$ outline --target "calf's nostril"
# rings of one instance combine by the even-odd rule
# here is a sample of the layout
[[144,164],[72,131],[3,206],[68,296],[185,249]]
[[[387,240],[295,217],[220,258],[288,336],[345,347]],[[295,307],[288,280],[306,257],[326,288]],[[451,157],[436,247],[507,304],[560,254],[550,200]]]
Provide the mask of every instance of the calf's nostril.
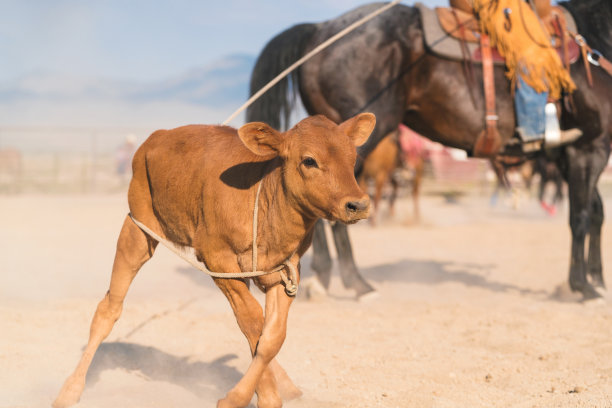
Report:
[[350,213],[352,213],[366,210],[368,208],[368,204],[369,204],[368,200],[361,200],[359,201],[350,201],[346,203],[346,210]]

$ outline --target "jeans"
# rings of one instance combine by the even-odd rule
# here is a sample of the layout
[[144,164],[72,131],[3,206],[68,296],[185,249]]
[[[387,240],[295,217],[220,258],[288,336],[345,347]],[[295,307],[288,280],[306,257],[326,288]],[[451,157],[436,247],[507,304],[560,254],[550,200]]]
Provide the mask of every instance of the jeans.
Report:
[[537,140],[542,138],[545,130],[545,107],[547,102],[548,92],[536,92],[534,89],[524,82],[519,74],[517,88],[515,92],[515,105],[516,117],[520,135],[523,141],[528,141]]

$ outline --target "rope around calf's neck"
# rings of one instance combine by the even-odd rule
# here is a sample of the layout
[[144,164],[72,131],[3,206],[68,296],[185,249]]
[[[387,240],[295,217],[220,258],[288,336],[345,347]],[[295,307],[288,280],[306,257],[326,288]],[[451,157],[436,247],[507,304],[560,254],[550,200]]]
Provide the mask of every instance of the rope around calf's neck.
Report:
[[[297,267],[291,263],[291,259],[295,253],[295,251],[282,263],[275,268],[269,271],[257,271],[257,230],[259,206],[258,204],[262,183],[260,180],[256,195],[253,217],[253,241],[252,245],[253,257],[253,270],[250,272],[229,272],[227,273],[210,271],[203,263],[197,260],[193,254],[185,253],[184,249],[157,234],[141,222],[135,219],[131,212],[129,215],[133,222],[144,232],[163,245],[184,260],[197,269],[204,272],[210,276],[216,278],[230,279],[235,278],[252,278],[279,272],[281,279],[285,285],[285,291],[288,296],[295,296],[298,290],[297,281]],[[288,270],[288,274],[282,270],[286,267]]]

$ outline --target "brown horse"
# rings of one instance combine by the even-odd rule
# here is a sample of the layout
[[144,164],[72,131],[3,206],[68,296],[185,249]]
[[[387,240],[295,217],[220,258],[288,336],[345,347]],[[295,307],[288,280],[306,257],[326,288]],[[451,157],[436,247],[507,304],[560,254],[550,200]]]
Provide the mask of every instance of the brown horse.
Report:
[[370,219],[371,224],[375,225],[378,205],[382,197],[383,188],[389,183],[392,187],[389,196],[389,212],[392,217],[396,211],[394,206],[399,187],[398,172],[402,174],[410,173],[410,190],[413,206],[413,221],[418,222],[420,218],[419,196],[423,177],[427,152],[422,137],[401,124],[397,130],[388,134],[364,160],[361,173],[358,178],[361,188],[366,192],[368,179],[374,181],[373,209]]
[[400,124],[398,130],[398,134],[401,151],[400,155],[403,167],[412,172],[411,185],[411,192],[413,203],[413,218],[414,222],[420,222],[420,209],[419,198],[423,179],[425,171],[425,164],[429,156],[429,150],[425,139],[420,135],[405,126]]
[[379,204],[382,197],[383,189],[387,184],[391,184],[391,190],[389,198],[389,211],[390,215],[394,215],[394,205],[397,195],[398,183],[392,175],[400,165],[400,151],[397,138],[398,131],[388,134],[364,160],[362,171],[358,179],[360,187],[366,192],[368,181],[373,180],[374,184],[374,192],[372,201],[373,207],[369,220],[373,227],[376,223]]
[[108,335],[120,315],[128,288],[141,266],[152,257],[159,240],[166,239],[177,246],[193,248],[198,261],[219,274],[260,270],[273,272],[254,278],[256,285],[266,293],[265,312],[250,292],[247,279],[215,277],[215,282],[228,299],[241,329],[248,341],[253,358],[247,371],[235,387],[217,403],[218,407],[246,407],[257,391],[259,408],[280,407],[282,403],[277,384],[282,387],[281,393],[295,396],[299,391],[275,360],[286,336],[287,315],[294,296],[282,285],[299,281],[299,259],[310,245],[313,227],[318,217],[349,223],[368,217],[369,199],[359,188],[353,174],[356,157],[355,147],[365,142],[375,125],[373,114],[362,113],[338,125],[321,116],[307,118],[283,134],[263,123],[249,123],[236,130],[230,127],[194,125],[154,132],[137,151],[133,160],[133,174],[128,193],[131,215],[154,233],[141,229],[130,216],[126,217],[119,236],[109,290],[98,306],[91,325],[89,341],[74,372],[66,381],[53,405],[57,408],[76,404],[83,390],[87,371],[100,344]]
[[[425,46],[422,18],[418,8],[398,5],[352,32],[341,40],[315,56],[294,72],[289,80],[280,83],[250,108],[247,114],[248,120],[261,120],[278,125],[288,120],[293,105],[289,90],[298,93],[309,114],[321,113],[338,122],[364,110],[372,112],[377,116],[377,125],[371,138],[358,151],[362,158],[368,155],[383,137],[402,123],[434,141],[472,153],[478,136],[484,132],[485,102],[483,89],[469,87],[463,63],[435,55]],[[595,289],[604,287],[602,271],[600,238],[604,208],[596,185],[610,155],[610,135],[612,131],[612,79],[603,69],[593,66],[591,70],[594,87],[589,86],[584,62],[580,60],[570,70],[577,89],[573,94],[573,110],[562,109],[562,129],[579,128],[584,135],[572,144],[554,151],[558,165],[569,185],[570,223],[572,238],[569,280],[573,290],[582,292],[585,298],[600,296]],[[296,25],[272,39],[260,54],[251,78],[251,94],[259,89],[278,73],[319,44],[363,16],[378,8],[381,4],[369,4],[351,11],[335,19],[315,24]],[[610,58],[612,54],[612,2],[608,0],[571,0],[560,4],[571,12],[581,33],[592,47]],[[502,66],[496,66],[494,73],[499,132],[504,144],[514,138],[516,125],[511,85]],[[374,289],[359,275],[354,262],[346,226],[335,225],[334,235],[343,283],[355,289],[358,296]],[[315,232],[313,268],[319,275],[323,284],[329,281],[331,262],[324,233]],[[482,66],[476,65],[473,70],[476,83],[482,83]],[[588,257],[585,259],[585,237],[589,235]],[[361,161],[357,161],[356,172],[361,170]]]

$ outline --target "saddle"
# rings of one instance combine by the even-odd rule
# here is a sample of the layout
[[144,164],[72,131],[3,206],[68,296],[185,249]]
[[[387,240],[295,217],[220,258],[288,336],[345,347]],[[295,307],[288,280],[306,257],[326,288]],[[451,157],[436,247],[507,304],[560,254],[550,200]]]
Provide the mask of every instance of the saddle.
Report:
[[[425,42],[430,51],[442,57],[462,61],[469,87],[473,88],[477,85],[469,82],[473,82],[472,64],[482,64],[483,80],[486,107],[485,128],[477,139],[472,155],[476,157],[491,157],[499,154],[502,148],[502,141],[497,129],[497,117],[495,103],[495,89],[493,75],[493,65],[505,65],[505,60],[495,48],[490,47],[488,36],[480,31],[480,26],[477,18],[473,13],[469,0],[451,0],[451,4],[459,4],[461,8],[443,8],[439,7],[433,10],[419,3],[414,4],[421,13]],[[580,47],[572,40],[567,29],[575,31],[576,26],[572,17],[566,10],[560,7],[548,7],[543,13],[542,21],[566,69],[580,57]]]
[[[570,36],[569,31],[575,32],[575,24],[572,17],[562,8],[558,6],[554,6],[540,11],[545,14],[539,16],[551,39],[551,43],[555,48],[566,67],[577,61],[580,55],[580,49],[577,43]],[[479,24],[475,15],[471,12],[464,11],[464,7],[459,8],[447,7],[437,7],[435,10],[439,23],[443,31],[449,36],[461,42],[472,43],[479,44],[481,35]],[[478,63],[482,61],[482,53],[479,47],[466,57]],[[503,59],[496,50],[491,50],[495,63],[504,63]],[[569,23],[572,27],[567,27]],[[452,4],[457,2],[451,1]]]

